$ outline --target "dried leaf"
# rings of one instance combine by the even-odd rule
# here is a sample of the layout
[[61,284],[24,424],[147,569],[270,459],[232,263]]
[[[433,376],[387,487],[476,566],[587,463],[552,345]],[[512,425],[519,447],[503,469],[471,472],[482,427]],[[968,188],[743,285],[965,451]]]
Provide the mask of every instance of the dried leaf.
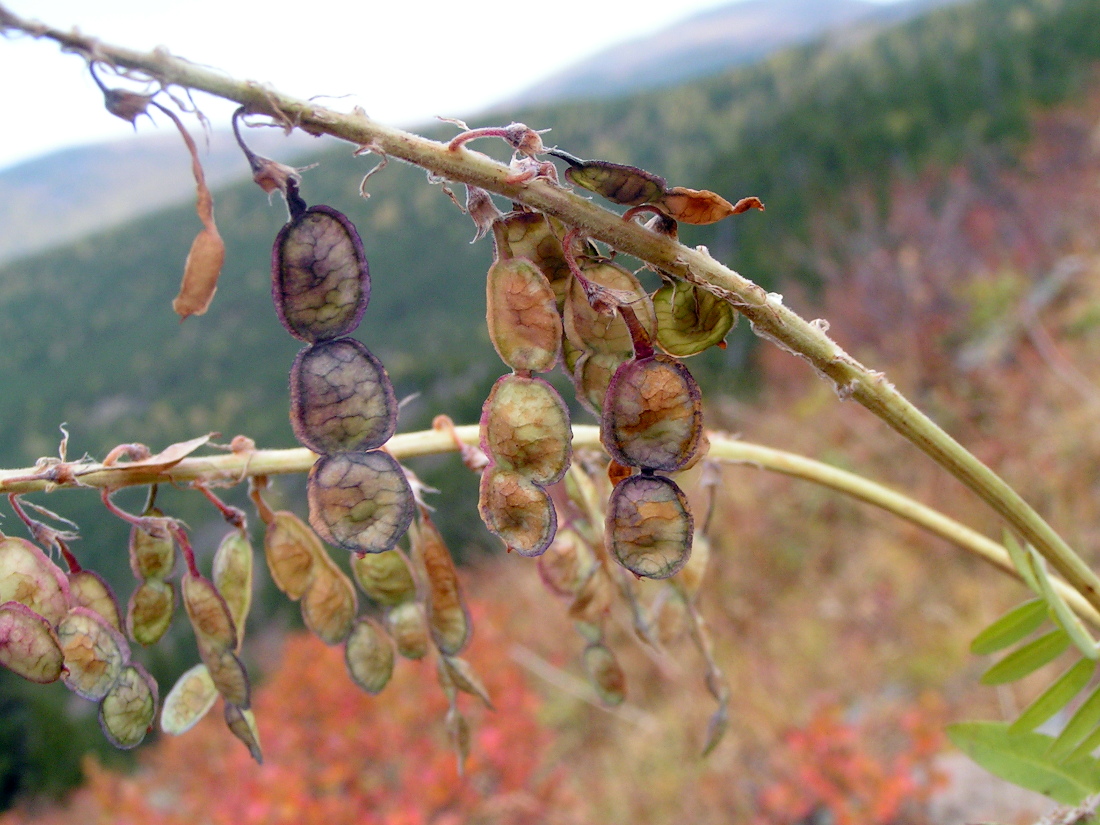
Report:
[[57,637],[49,622],[36,612],[19,602],[10,601],[0,604],[0,664],[26,679],[40,684],[55,682],[61,676],[63,667],[63,654]]
[[200,663],[192,667],[179,678],[166,697],[162,709],[160,726],[164,732],[173,735],[180,735],[189,730],[206,715],[215,702],[219,694],[205,664]]
[[345,660],[349,673],[354,681],[364,690],[373,695],[378,694],[390,680],[394,665],[394,649],[393,644],[382,629],[371,619],[361,617],[356,622],[347,640],[345,651]]
[[101,729],[114,746],[123,749],[129,749],[137,746],[151,728],[156,715],[158,698],[156,683],[144,668],[136,663],[130,663],[122,671],[117,682],[113,685],[100,704],[99,719]]

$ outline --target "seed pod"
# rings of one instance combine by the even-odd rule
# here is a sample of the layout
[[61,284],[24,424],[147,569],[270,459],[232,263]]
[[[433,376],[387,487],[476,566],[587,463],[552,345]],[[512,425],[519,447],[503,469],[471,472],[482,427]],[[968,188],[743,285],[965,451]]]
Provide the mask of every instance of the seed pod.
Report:
[[493,466],[483,472],[480,484],[479,511],[483,521],[488,529],[503,540],[509,549],[525,556],[537,556],[544,552],[552,540],[556,531],[557,521],[555,510],[547,492],[538,484],[513,471]]
[[[577,348],[586,351],[607,353],[629,358],[634,354],[633,339],[626,323],[618,312],[603,314],[593,308],[580,281],[574,278],[568,291],[563,314],[564,331],[569,341]],[[651,300],[636,277],[623,267],[610,263],[588,263],[583,269],[585,278],[600,287],[613,291],[628,302],[651,341],[656,334],[657,324]]]
[[562,596],[576,596],[591,575],[597,563],[595,555],[590,545],[573,528],[566,528],[557,532],[554,540],[543,555],[538,558],[537,566],[541,578],[549,589]]
[[684,366],[668,356],[656,355],[648,358],[625,362],[616,371],[605,398],[601,428],[601,441],[612,458],[622,464],[650,470],[674,471],[688,463],[697,452],[702,432],[701,395],[697,384]]
[[640,205],[660,198],[668,187],[664,178],[636,167],[604,161],[582,161],[559,152],[551,153],[568,161],[571,167],[565,170],[565,177],[573,184],[597,193],[615,203],[628,206]]
[[378,553],[355,554],[352,558],[353,577],[370,599],[386,608],[416,597],[416,584],[403,553],[396,549]]
[[132,640],[145,646],[152,645],[159,641],[170,626],[175,604],[175,592],[172,583],[152,578],[144,582],[135,589],[129,601],[126,622],[128,635]]
[[702,531],[697,531],[693,538],[693,546],[690,558],[677,575],[677,579],[686,597],[691,599],[696,596],[703,582],[711,553],[710,541]]
[[13,601],[8,601],[0,605],[0,664],[26,679],[40,684],[54,683],[61,676],[63,667],[63,654],[56,634],[48,621],[24,604]]
[[299,600],[308,588],[315,557],[324,551],[320,540],[314,532],[291,511],[276,511],[272,521],[267,524],[264,543],[265,556],[272,579],[278,588],[293,601]]
[[428,652],[430,635],[425,610],[419,602],[409,601],[391,608],[385,615],[386,625],[395,643],[397,651],[404,658],[415,660],[423,658]]
[[483,407],[481,422],[481,447],[499,467],[516,472],[541,485],[549,485],[559,481],[568,468],[572,452],[568,411],[559,395],[548,383],[539,378],[527,378],[513,374],[504,376],[496,382]]
[[58,642],[63,654],[65,672],[62,678],[67,687],[81,697],[95,701],[101,700],[119,677],[123,667],[130,661],[130,650],[125,638],[105,621],[99,614],[84,608],[78,607],[72,609],[56,628]]
[[70,602],[73,607],[84,607],[97,613],[117,631],[122,632],[122,624],[121,615],[117,601],[111,589],[100,575],[91,570],[81,570],[68,576],[68,584],[70,595]]
[[248,749],[253,759],[259,764],[263,763],[262,751],[260,745],[258,729],[253,712],[249,709],[241,708],[227,702],[224,709],[225,721],[230,730]]
[[228,702],[243,708],[250,707],[250,681],[242,663],[232,650],[218,651],[209,650],[204,654],[200,648],[200,654],[209,671],[212,680],[220,695]]
[[290,379],[291,395],[290,420],[295,436],[303,445],[320,454],[372,450],[384,444],[395,432],[397,420],[397,402],[392,385],[381,362],[359,341],[349,338],[313,344],[299,352],[293,364]]
[[616,707],[624,701],[626,693],[626,682],[625,675],[613,652],[601,643],[588,645],[584,652],[584,665],[590,681],[604,704]]
[[489,336],[501,359],[514,370],[544,372],[553,368],[558,360],[562,337],[562,322],[557,310],[556,296],[544,274],[530,261],[520,258],[499,260],[490,267],[487,278],[487,316]]
[[212,575],[214,585],[225,601],[233,620],[234,625],[238,632],[238,649],[243,638],[246,619],[250,608],[252,596],[253,555],[251,546],[245,533],[239,530],[234,530],[227,535],[220,544],[214,558]]
[[555,294],[555,299],[559,312],[563,305],[570,277],[570,270],[565,258],[559,237],[564,236],[566,230],[560,223],[539,212],[511,212],[495,222],[493,228],[498,254],[502,259],[515,258],[526,258],[537,266],[547,279]]
[[737,317],[732,305],[696,285],[682,282],[667,283],[655,292],[652,299],[657,321],[656,339],[661,348],[671,355],[679,357],[691,356],[721,342],[733,327]]
[[599,352],[584,352],[578,360],[571,376],[575,387],[578,401],[596,417],[601,417],[603,404],[612,378],[619,366],[629,360],[629,356]]
[[744,198],[733,204],[710,190],[696,190],[685,187],[673,187],[653,202],[662,212],[677,221],[695,225],[712,224],[732,215],[739,214],[753,208],[763,211],[765,205],[756,197]]
[[312,580],[301,602],[301,614],[306,627],[326,644],[335,645],[347,638],[356,614],[357,604],[355,589],[351,581],[335,564],[325,551],[316,562]]
[[392,549],[411,523],[414,511],[414,498],[404,471],[393,457],[383,451],[375,451],[322,456],[314,465],[309,473],[307,488],[311,524],[324,540],[351,552],[379,552]]
[[451,704],[445,715],[445,725],[455,750],[459,765],[459,777],[463,775],[465,763],[469,756],[471,748],[471,734],[469,722],[455,704]]
[[376,623],[365,617],[360,617],[355,623],[347,640],[345,651],[345,659],[348,671],[354,681],[364,690],[373,695],[379,694],[391,678],[394,665],[394,645]]
[[463,598],[455,566],[441,534],[426,513],[422,513],[420,519],[410,530],[412,554],[418,561],[427,583],[426,604],[429,627],[433,640],[444,655],[455,655],[464,648],[470,636],[470,617]]
[[119,678],[104,697],[100,705],[99,718],[101,729],[114,746],[123,749],[129,749],[137,746],[151,728],[156,715],[158,694],[156,682],[140,664],[130,663],[122,671]]
[[610,610],[615,598],[615,586],[603,565],[597,565],[582,583],[568,610],[569,617],[575,621],[601,628]]
[[442,656],[441,658],[447,673],[455,687],[459,690],[478,697],[488,709],[494,709],[486,688],[469,663],[459,657]]
[[159,518],[161,514],[156,510],[152,510],[147,514],[157,519],[162,526],[161,535],[155,535],[135,525],[131,527],[129,542],[130,565],[134,575],[140,579],[158,578],[164,580],[172,571],[175,558],[175,546],[167,528],[168,518]]
[[161,713],[161,729],[168,734],[179,735],[189,730],[207,714],[219,695],[208,670],[205,664],[200,663],[192,667],[181,676],[166,696]]
[[237,649],[237,634],[230,611],[224,599],[211,582],[206,578],[188,573],[182,579],[182,594],[184,605],[193,628],[200,653],[205,660],[204,650],[218,652]]
[[607,548],[619,563],[638,576],[657,579],[675,575],[686,563],[692,551],[693,520],[684,494],[674,482],[667,478],[658,476],[638,475],[625,479],[616,486],[609,499],[605,532]]
[[369,269],[360,237],[354,226],[343,214],[327,206],[314,206],[286,224],[276,237],[272,257],[272,293],[278,318],[291,335],[307,342],[333,339],[350,333],[359,323],[370,297]]
[[0,537],[0,603],[15,601],[24,605],[47,621],[50,626],[55,626],[69,612],[70,598],[67,580],[63,572],[37,546],[26,540],[14,537]]

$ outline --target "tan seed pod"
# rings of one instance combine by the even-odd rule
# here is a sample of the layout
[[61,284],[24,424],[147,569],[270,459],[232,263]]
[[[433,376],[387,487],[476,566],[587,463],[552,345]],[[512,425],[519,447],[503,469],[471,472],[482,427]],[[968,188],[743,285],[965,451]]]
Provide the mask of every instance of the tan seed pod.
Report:
[[[633,339],[625,322],[619,313],[603,314],[593,309],[579,280],[574,279],[570,285],[563,312],[564,331],[571,344],[580,350],[630,357],[634,353]],[[656,334],[657,324],[651,299],[635,276],[623,267],[610,263],[590,263],[582,267],[584,276],[596,285],[629,297],[631,307],[651,341]]]
[[693,523],[686,497],[676,484],[666,477],[638,475],[623,480],[613,490],[608,503],[605,539],[609,552],[623,566],[638,576],[657,579],[669,577],[680,571],[689,559],[692,545]]
[[483,471],[479,491],[479,512],[487,528],[504,541],[508,548],[524,556],[537,556],[542,554],[553,540],[557,524],[556,513],[549,496],[543,487],[515,472],[501,467],[492,466]]
[[311,528],[290,511],[276,511],[272,521],[267,524],[264,543],[265,556],[272,579],[278,588],[292,600],[299,600],[308,588],[315,558],[321,553],[325,552],[320,540]]
[[560,480],[568,468],[572,454],[570,422],[567,408],[558,393],[545,380],[512,374],[504,376],[495,383],[483,407],[480,426],[482,448],[498,467],[516,472],[541,485],[547,486]]
[[129,663],[130,649],[124,637],[106,622],[102,616],[86,608],[76,607],[71,610],[56,628],[57,638],[63,654],[65,671],[61,680],[78,696],[95,701],[102,699],[118,678],[124,666]]
[[456,657],[445,656],[441,657],[448,675],[456,688],[464,692],[478,697],[490,710],[494,708],[484,685],[469,663],[463,659]]
[[135,589],[128,604],[126,624],[129,637],[134,641],[145,646],[153,645],[161,639],[170,625],[175,605],[175,592],[172,584],[158,579],[148,579]]
[[398,548],[380,553],[356,554],[352,556],[352,567],[353,577],[369,598],[380,606],[389,607],[414,598],[416,594],[416,585],[404,554]]
[[253,759],[259,764],[263,764],[263,759],[258,730],[253,710],[242,708],[227,702],[224,711],[226,723],[233,735],[246,745]]
[[571,374],[578,401],[594,415],[598,418],[602,415],[603,404],[612,378],[619,366],[630,359],[625,355],[599,352],[584,352],[579,357]]
[[58,566],[51,561],[39,547],[24,539],[6,536],[0,538],[0,603],[12,601],[22,604],[46,620],[52,628],[69,612],[70,598],[67,578]]
[[710,541],[702,531],[697,531],[694,535],[691,555],[683,568],[676,574],[676,578],[686,596],[690,599],[696,596],[704,580],[711,553]]
[[237,645],[237,634],[230,611],[224,599],[209,579],[188,572],[182,579],[182,598],[198,644],[201,656],[205,659],[204,650],[216,652],[235,650]]
[[576,596],[594,571],[597,561],[591,546],[573,528],[565,528],[557,532],[554,540],[543,555],[538,558],[537,565],[539,573],[544,583],[555,593],[565,596]]
[[129,542],[130,565],[135,576],[140,579],[158,578],[164,580],[172,571],[175,559],[175,548],[173,540],[168,531],[168,518],[160,518],[160,512],[152,509],[147,515],[157,519],[162,529],[155,534],[136,526],[131,526]]
[[652,299],[657,321],[656,339],[659,346],[671,355],[679,357],[691,356],[723,341],[734,325],[737,315],[731,304],[696,285],[679,281],[667,283],[655,292]]
[[351,581],[335,564],[326,552],[318,559],[310,585],[301,601],[301,614],[306,627],[326,644],[335,646],[348,637],[357,611],[357,601],[354,586]]
[[626,697],[626,683],[625,674],[613,652],[601,643],[589,645],[584,652],[584,665],[590,681],[604,704],[614,706],[621,704]]
[[396,606],[387,611],[385,616],[386,626],[394,641],[398,652],[403,658],[415,660],[423,658],[429,650],[430,634],[425,610],[419,602],[409,601]]
[[0,664],[26,679],[39,684],[52,683],[61,677],[63,669],[63,654],[56,634],[49,622],[39,614],[19,602],[10,601],[0,604]]
[[215,554],[212,573],[214,585],[224,599],[232,617],[238,636],[238,650],[243,639],[245,624],[252,600],[253,556],[247,534],[240,530],[234,530],[225,536]]
[[99,713],[100,726],[107,738],[116,748],[129,749],[137,746],[151,728],[157,712],[158,695],[156,682],[140,664],[130,663],[122,671],[118,679],[101,701]]
[[210,650],[204,652],[200,647],[200,656],[207,667],[213,682],[219,693],[226,701],[244,708],[250,707],[250,681],[242,662],[231,649],[219,652]]
[[615,586],[604,567],[597,565],[582,584],[569,608],[568,615],[573,620],[595,626],[600,628],[609,613],[615,597]]
[[513,369],[522,371],[545,372],[556,366],[561,347],[562,325],[554,292],[542,271],[528,259],[514,258],[507,260],[498,260],[490,267],[487,277],[487,319],[489,336],[501,359]]
[[354,681],[364,690],[373,695],[378,694],[390,680],[394,665],[394,644],[383,630],[373,621],[365,617],[360,617],[355,623],[347,640],[345,651],[345,659],[348,671]]
[[538,266],[554,291],[558,310],[562,309],[571,274],[559,238],[564,237],[566,228],[557,221],[537,212],[512,212],[495,222],[493,228],[499,255],[503,258],[526,258]]
[[98,613],[117,631],[122,632],[123,628],[120,610],[114,594],[103,578],[92,570],[81,570],[76,573],[70,574],[68,578],[71,606],[76,607],[84,607]]
[[179,735],[189,730],[207,714],[219,695],[218,691],[205,664],[200,663],[192,667],[179,678],[166,697],[162,708],[160,726],[164,732],[173,735]]
[[426,513],[422,513],[420,518],[410,531],[411,541],[411,552],[423,571],[427,586],[426,600],[428,621],[432,637],[439,649],[446,655],[455,655],[465,647],[471,632],[470,616],[464,601],[455,565],[440,533]]

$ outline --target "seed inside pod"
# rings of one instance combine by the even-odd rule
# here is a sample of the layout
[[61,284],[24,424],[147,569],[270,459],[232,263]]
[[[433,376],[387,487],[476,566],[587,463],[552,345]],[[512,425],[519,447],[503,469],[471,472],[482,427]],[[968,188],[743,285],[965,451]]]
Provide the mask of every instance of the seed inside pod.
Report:
[[327,206],[314,206],[284,226],[275,240],[272,259],[272,290],[275,307],[280,320],[291,335],[308,342],[333,339],[348,334],[357,327],[371,295],[369,269],[360,237],[353,224],[341,213]]
[[689,370],[670,356],[656,355],[645,359],[626,361],[615,371],[604,401],[601,439],[610,456],[621,464],[652,470],[673,471],[687,465],[698,449],[702,432],[701,393]]
[[513,471],[493,466],[483,472],[480,484],[479,512],[488,529],[503,540],[509,549],[525,556],[537,556],[542,554],[553,540],[557,524],[556,512],[547,492],[539,485]]
[[291,396],[290,419],[296,438],[304,445],[321,454],[375,449],[385,443],[395,432],[397,421],[397,402],[392,385],[381,362],[359,341],[347,338],[315,344],[302,350],[295,359],[290,376]]
[[513,369],[544,372],[554,368],[561,348],[562,325],[554,292],[544,274],[530,260],[515,258],[495,262],[490,268],[487,277],[487,318],[489,335],[501,359]]
[[552,386],[540,378],[527,378],[513,374],[504,376],[496,382],[483,407],[481,422],[482,449],[502,468],[512,470],[539,484],[548,485],[560,480],[568,468],[571,456],[571,432],[567,407]]
[[[570,342],[579,349],[631,357],[634,353],[633,339],[625,322],[618,312],[607,314],[598,313],[591,305],[580,280],[572,279],[563,312],[564,331]],[[636,277],[626,269],[612,263],[589,263],[582,268],[585,278],[600,287],[611,290],[622,296],[627,296],[636,316],[651,340],[656,332],[656,321],[651,300]]]
[[638,576],[657,579],[669,577],[683,568],[689,558],[692,546],[693,524],[686,497],[676,484],[666,477],[638,475],[624,479],[613,490],[608,503],[605,533],[607,547],[619,563]]
[[396,460],[382,450],[366,452],[353,452],[322,456],[311,469],[307,484],[310,523],[326,541],[351,552],[379,552],[392,549],[412,521],[415,506],[412,491],[404,472]]
[[652,297],[657,320],[657,343],[669,354],[679,357],[694,355],[722,341],[733,327],[737,317],[732,305],[696,285],[682,282],[664,284]]

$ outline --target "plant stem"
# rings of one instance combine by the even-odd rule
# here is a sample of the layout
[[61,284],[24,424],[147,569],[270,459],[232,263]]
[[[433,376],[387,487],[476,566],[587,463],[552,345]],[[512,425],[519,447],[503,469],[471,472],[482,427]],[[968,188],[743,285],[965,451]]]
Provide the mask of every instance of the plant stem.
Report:
[[669,238],[650,231],[547,180],[513,181],[509,168],[465,147],[451,152],[447,145],[371,121],[363,112],[340,113],[248,81],[241,81],[176,57],[163,50],[142,52],[106,44],[76,31],[66,31],[22,19],[0,6],[0,31],[22,31],[34,37],[51,39],[88,60],[144,73],[157,82],[205,92],[244,105],[249,113],[264,114],[314,135],[329,134],[419,166],[439,176],[496,193],[553,216],[616,249],[699,286],[728,301],[747,317],[756,333],[809,362],[820,375],[832,382],[840,398],[856,400],[954,475],[995,510],[1061,574],[1093,607],[1100,608],[1100,579],[1060,536],[1006,483],[911,404],[884,376],[860,364],[826,335],[823,324],[809,322],[785,307],[780,296],[766,293],[762,288],[714,260],[704,248],[690,249]]

